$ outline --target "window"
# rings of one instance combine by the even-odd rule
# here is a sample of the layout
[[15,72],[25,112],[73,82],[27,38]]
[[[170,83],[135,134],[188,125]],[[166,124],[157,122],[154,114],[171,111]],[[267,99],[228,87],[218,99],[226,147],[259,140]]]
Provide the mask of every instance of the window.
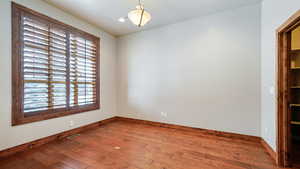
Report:
[[62,23],[24,7],[16,4],[12,2],[12,8],[13,12],[12,17],[12,86],[13,103],[12,108],[12,124],[16,125],[53,118],[76,113],[99,109],[99,38]]

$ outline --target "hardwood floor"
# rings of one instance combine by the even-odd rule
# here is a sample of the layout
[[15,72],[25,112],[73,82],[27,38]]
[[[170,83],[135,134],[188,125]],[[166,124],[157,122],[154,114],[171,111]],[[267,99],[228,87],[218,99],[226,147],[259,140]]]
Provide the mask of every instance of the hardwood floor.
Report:
[[0,169],[273,169],[277,168],[271,158],[263,148],[259,142],[228,138],[200,133],[160,127],[123,121],[117,121],[101,126],[98,128],[83,132],[79,135],[50,143],[37,148],[8,157],[0,160]]

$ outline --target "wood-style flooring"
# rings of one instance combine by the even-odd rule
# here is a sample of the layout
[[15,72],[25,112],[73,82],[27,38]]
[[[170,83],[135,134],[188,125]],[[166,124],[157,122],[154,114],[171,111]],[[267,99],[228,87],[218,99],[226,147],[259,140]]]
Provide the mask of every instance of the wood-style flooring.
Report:
[[207,135],[199,133],[175,129],[165,128],[148,125],[122,121],[117,121],[101,126],[98,128],[86,131],[72,137],[53,142],[0,160],[0,169],[273,169],[277,168],[271,158],[263,148],[260,142],[254,142],[211,135]]

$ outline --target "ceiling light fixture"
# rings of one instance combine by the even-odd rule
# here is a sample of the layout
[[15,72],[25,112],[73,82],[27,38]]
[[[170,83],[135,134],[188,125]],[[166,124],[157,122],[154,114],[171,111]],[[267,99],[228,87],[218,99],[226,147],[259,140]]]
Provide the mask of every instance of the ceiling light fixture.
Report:
[[[128,17],[129,20],[135,25],[139,27],[141,27],[148,23],[151,19],[151,15],[146,10],[145,12],[144,6],[141,4],[141,0],[139,0],[139,4],[136,7],[136,9],[129,12],[127,17]],[[125,22],[125,18],[124,17],[120,17],[122,18],[119,18],[120,23],[121,22]]]

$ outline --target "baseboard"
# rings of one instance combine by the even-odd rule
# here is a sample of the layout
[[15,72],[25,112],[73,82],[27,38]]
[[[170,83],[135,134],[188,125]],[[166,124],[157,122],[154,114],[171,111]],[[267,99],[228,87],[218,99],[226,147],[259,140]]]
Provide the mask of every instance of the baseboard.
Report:
[[176,129],[185,130],[187,131],[200,132],[203,134],[207,134],[212,135],[229,138],[237,139],[255,142],[260,142],[261,140],[261,138],[259,137],[247,135],[232,133],[206,129],[196,128],[179,125],[165,123],[157,122],[150,121],[137,119],[122,117],[116,116],[117,120],[127,121],[132,122],[145,124],[162,127]]
[[7,149],[0,151],[0,158],[6,157],[12,155],[16,153],[25,151],[30,149],[35,148],[53,141],[61,139],[84,131],[87,130],[98,127],[105,124],[112,122],[116,120],[116,117],[114,117],[107,119],[103,120],[90,124],[77,128],[70,130],[57,134],[53,135],[43,138],[33,141],[17,146]]
[[272,158],[276,163],[277,165],[277,154],[269,144],[262,138],[261,139],[261,143],[262,145],[266,151]]

